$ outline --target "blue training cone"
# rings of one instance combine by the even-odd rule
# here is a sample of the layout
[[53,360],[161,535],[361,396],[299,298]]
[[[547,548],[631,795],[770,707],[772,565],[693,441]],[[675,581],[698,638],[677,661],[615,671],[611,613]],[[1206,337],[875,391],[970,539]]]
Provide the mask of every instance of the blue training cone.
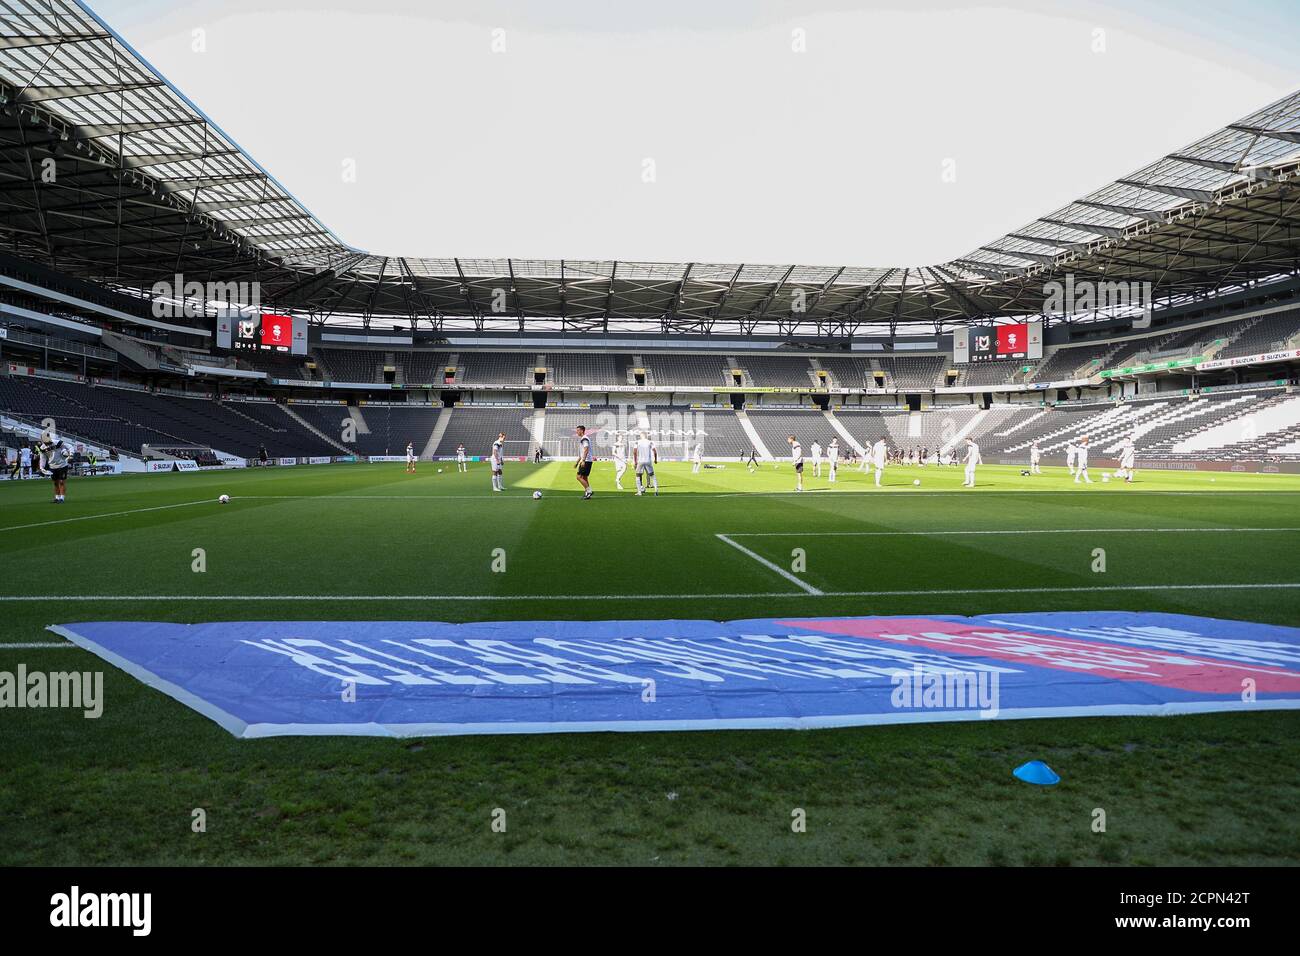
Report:
[[1027,783],[1038,785],[1054,785],[1060,781],[1060,777],[1042,761],[1034,760],[1017,767],[1013,772],[1014,776]]

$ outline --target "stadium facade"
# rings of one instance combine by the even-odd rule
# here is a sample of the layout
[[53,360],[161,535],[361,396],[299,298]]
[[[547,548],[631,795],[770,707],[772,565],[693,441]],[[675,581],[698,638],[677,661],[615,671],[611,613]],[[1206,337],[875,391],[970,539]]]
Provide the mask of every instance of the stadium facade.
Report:
[[461,445],[476,456],[503,430],[516,457],[567,454],[573,424],[602,421],[602,435],[646,429],[683,454],[701,444],[707,458],[780,457],[788,432],[856,451],[885,434],[895,447],[936,451],[975,436],[989,461],[1023,462],[1035,440],[1049,458],[1085,432],[1103,462],[1131,437],[1145,466],[1300,469],[1300,91],[955,260],[921,268],[405,257],[373,254],[347,245],[84,4],[5,3],[0,34],[0,170],[0,445],[21,445],[53,418],[60,431],[131,471],[194,462],[217,468],[261,456],[294,461],[396,455],[411,441],[424,456],[449,457]]

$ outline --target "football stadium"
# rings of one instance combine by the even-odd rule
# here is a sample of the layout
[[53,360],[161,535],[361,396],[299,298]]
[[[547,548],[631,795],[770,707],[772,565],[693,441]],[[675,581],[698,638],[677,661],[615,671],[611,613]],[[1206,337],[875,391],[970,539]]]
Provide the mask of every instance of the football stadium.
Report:
[[[74,0],[0,0],[0,862],[10,866],[521,865],[1260,867],[1300,862],[1300,91],[1250,108],[1120,177],[947,261],[921,266],[398,256],[351,247],[240,144],[237,117],[218,125],[91,6]],[[279,72],[230,79],[274,96]],[[455,246],[455,223],[444,223],[436,244]]]

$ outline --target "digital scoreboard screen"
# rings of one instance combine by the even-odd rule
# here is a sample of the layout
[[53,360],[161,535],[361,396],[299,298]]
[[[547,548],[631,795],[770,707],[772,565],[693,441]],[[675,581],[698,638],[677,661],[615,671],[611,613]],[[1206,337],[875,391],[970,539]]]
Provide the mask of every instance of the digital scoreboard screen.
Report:
[[954,336],[954,358],[956,362],[977,362],[1007,359],[1033,359],[1042,357],[1041,325],[1036,323],[1021,323],[992,326],[972,327],[967,330],[962,330]]
[[231,346],[238,350],[256,350],[265,349],[289,352],[292,342],[292,320],[286,316],[264,315],[237,319],[235,327],[235,335]]
[[274,314],[235,315],[219,318],[217,328],[217,348],[239,351],[267,351],[289,354],[306,354],[307,326],[306,320]]
[[1028,330],[1025,324],[973,328],[970,332],[970,362],[1015,358],[1025,358],[1028,354]]

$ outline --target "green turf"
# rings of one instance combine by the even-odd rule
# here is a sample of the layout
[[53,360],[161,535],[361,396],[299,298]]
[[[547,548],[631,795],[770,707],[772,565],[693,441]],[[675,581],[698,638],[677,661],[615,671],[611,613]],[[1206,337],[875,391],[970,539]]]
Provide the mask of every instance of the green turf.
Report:
[[[975,491],[960,489],[960,468],[890,468],[884,490],[853,470],[795,496],[789,465],[750,472],[737,462],[693,476],[688,465],[663,465],[658,499],[614,492],[611,466],[596,465],[594,500],[580,501],[570,463],[507,467],[508,492],[494,496],[481,463],[464,475],[424,463],[413,477],[399,463],[73,480],[68,505],[51,506],[46,483],[0,483],[0,595],[48,595],[42,602],[0,602],[0,642],[48,642],[45,624],[90,620],[681,618],[721,619],[790,614],[905,614],[1107,609],[1153,610],[1297,625],[1300,589],[1223,586],[1300,583],[1300,529],[1300,477],[1146,472],[1132,487],[1115,481],[1079,488],[1059,469],[1027,479],[1016,468],[982,467]],[[1014,721],[790,733],[748,732],[390,740],[294,738],[240,742],[193,712],[109,667],[105,716],[93,722],[63,711],[0,711],[0,863],[403,862],[1237,864],[1299,861],[1300,714],[1281,712],[1169,718]],[[89,668],[99,662],[78,650],[0,650],[0,670]],[[1047,759],[1065,778],[1047,792],[1015,782],[1009,770],[1029,758]],[[789,570],[794,548],[806,552],[807,568],[793,583],[717,535]],[[73,597],[186,595],[186,600],[76,601]],[[208,833],[191,833],[190,812],[207,809]],[[790,832],[793,809],[808,810],[808,833]],[[490,813],[506,810],[507,833],[492,833]],[[1107,833],[1089,829],[1096,808],[1107,810]],[[506,551],[506,573],[491,571],[495,548]],[[192,571],[196,548],[205,550],[207,571]],[[1105,549],[1106,571],[1094,573],[1095,549]]]

